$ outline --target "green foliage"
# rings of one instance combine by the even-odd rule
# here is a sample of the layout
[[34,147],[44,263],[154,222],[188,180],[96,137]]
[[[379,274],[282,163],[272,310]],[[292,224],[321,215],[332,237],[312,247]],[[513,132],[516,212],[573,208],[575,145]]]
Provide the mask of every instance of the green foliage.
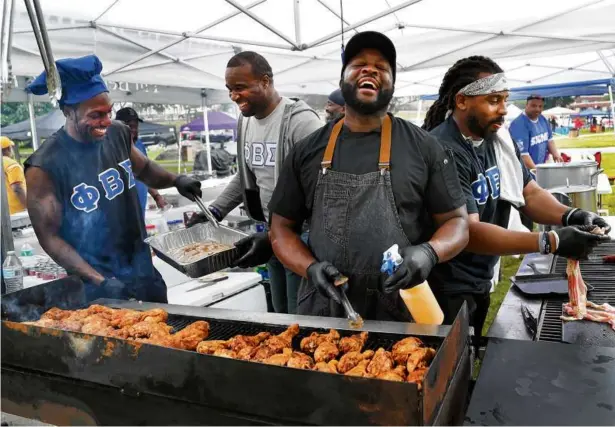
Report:
[[[26,102],[5,102],[1,103],[0,126],[6,126],[26,120],[29,118],[28,105]],[[34,108],[35,116],[43,115],[50,112],[55,108],[49,103],[35,103]]]

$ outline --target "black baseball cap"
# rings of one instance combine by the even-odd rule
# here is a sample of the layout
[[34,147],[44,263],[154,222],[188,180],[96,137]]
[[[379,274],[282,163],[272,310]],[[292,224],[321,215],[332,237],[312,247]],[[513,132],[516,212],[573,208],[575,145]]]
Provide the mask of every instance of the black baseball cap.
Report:
[[136,120],[139,122],[143,122],[143,120],[139,118],[138,114],[137,113],[133,108],[129,107],[125,107],[117,111],[115,119],[123,122],[127,122],[131,121]]
[[364,49],[374,49],[379,51],[388,61],[392,69],[393,82],[395,82],[396,76],[396,50],[392,41],[385,35],[379,32],[371,31],[365,31],[357,34],[352,37],[344,48],[343,57],[342,75],[346,67],[349,62]]

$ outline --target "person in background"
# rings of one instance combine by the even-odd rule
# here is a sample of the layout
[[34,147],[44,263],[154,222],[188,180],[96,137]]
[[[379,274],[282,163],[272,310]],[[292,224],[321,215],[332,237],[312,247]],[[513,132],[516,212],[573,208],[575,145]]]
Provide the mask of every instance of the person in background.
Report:
[[336,121],[344,116],[345,112],[345,102],[342,93],[341,89],[336,89],[329,95],[328,100],[325,107],[326,119],[327,122]]
[[[274,76],[270,65],[264,57],[255,52],[244,51],[231,58],[227,65],[225,77],[231,100],[237,104],[241,112],[238,122],[237,141],[237,162],[239,171],[226,188],[208,208],[219,221],[242,202],[251,219],[262,222],[269,222],[268,206],[285,158],[295,144],[321,127],[322,123],[316,112],[303,101],[280,96],[274,86]],[[250,236],[237,243],[243,255],[236,264],[241,267],[249,267],[267,263],[271,286],[272,301],[275,311],[281,313],[296,313],[297,293],[301,278],[285,268],[273,254],[268,232],[264,231]],[[190,219],[189,226],[206,220],[205,214],[199,213]],[[304,224],[299,224],[297,234],[306,229]]]
[[552,116],[550,120],[551,128],[552,128],[552,132],[554,133],[558,125],[557,121],[555,117],[556,116]]
[[13,152],[14,142],[7,137],[0,137],[2,150],[3,171],[5,175],[5,187],[6,187],[9,209],[11,215],[26,210],[26,181],[23,168],[14,158],[14,150]]
[[[553,132],[549,123],[542,113],[544,106],[544,101],[542,97],[534,95],[530,95],[527,99],[525,111],[511,122],[509,129],[511,135],[513,139],[518,145],[521,152],[523,162],[535,178],[536,165],[542,164],[547,161],[549,154],[552,154],[554,162],[564,162],[553,139]],[[533,221],[524,214],[522,212],[520,216],[523,224],[529,231],[533,231]]]
[[[115,119],[121,121],[129,127],[132,142],[137,149],[147,157],[147,149],[139,137],[139,123],[144,122],[139,117],[136,111],[130,107],[126,107],[117,111]],[[138,196],[144,215],[147,208],[147,197],[148,191],[155,202],[157,207],[161,209],[165,207],[167,203],[163,196],[154,188],[149,188],[144,183],[137,179],[136,185]]]
[[542,97],[534,95],[530,95],[527,99],[525,111],[510,123],[509,131],[513,139],[518,145],[521,152],[523,162],[530,171],[534,171],[537,165],[545,163],[551,153],[555,162],[562,162],[563,160],[559,152],[553,139],[553,133],[550,124],[542,114],[544,106],[544,101]]
[[[507,113],[506,104],[509,94],[506,78],[500,66],[485,56],[471,56],[458,61],[446,72],[438,93],[438,98],[427,112],[424,128],[440,141],[455,160],[469,216],[469,243],[463,252],[448,262],[436,265],[428,280],[445,315],[444,324],[451,324],[463,303],[467,302],[470,313],[470,323],[475,329],[475,335],[480,336],[489,309],[491,282],[494,268],[500,256],[541,252],[545,254],[554,253],[567,258],[585,258],[597,244],[611,238],[586,232],[594,226],[604,227],[608,233],[610,228],[604,219],[594,213],[578,209],[572,209],[560,203],[547,191],[538,186],[522,161],[518,147],[503,127]],[[514,207],[538,223],[564,226],[552,232],[524,232],[508,230],[510,210]]]
[[[346,104],[345,117],[329,123],[294,147],[285,162],[270,205],[273,214],[271,232],[275,252],[284,264],[303,277],[299,293],[298,314],[333,317],[345,316],[340,300],[339,289],[334,283],[342,274],[348,277],[347,296],[353,307],[366,320],[412,321],[411,317],[398,292],[422,283],[434,266],[456,256],[465,246],[468,239],[468,225],[464,199],[454,164],[434,137],[411,123],[387,113],[394,91],[396,72],[396,50],[391,40],[382,33],[368,31],[354,35],[344,49],[340,83]],[[399,245],[402,262],[389,278],[381,270],[383,254],[394,244]],[[311,225],[307,246],[293,230],[307,219]],[[426,234],[431,220],[438,225],[435,231]]]
[[[70,274],[79,276],[84,282],[85,299],[89,302],[101,298],[128,299],[132,298],[143,301],[167,303],[167,289],[163,279],[153,265],[150,247],[143,241],[146,237],[144,219],[136,190],[136,177],[150,187],[165,188],[175,186],[181,195],[191,200],[201,196],[200,182],[183,175],[176,176],[145,157],[132,143],[129,127],[118,121],[111,121],[112,105],[106,85],[101,76],[102,64],[96,55],[55,61],[63,89],[59,104],[66,119],[65,125],[50,137],[25,162],[25,174],[28,187],[27,202],[28,212],[35,232],[42,249]],[[25,88],[27,92],[39,95],[47,94],[47,73],[43,72]]]

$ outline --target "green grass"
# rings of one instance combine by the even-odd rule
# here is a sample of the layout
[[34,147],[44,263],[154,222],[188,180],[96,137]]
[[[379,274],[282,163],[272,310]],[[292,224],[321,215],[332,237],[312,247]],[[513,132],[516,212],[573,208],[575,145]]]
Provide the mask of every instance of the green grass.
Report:
[[590,134],[592,135],[581,138],[564,138],[555,140],[556,144],[559,149],[574,148],[598,148],[611,147],[615,146],[615,136],[612,131],[607,133],[597,134]]
[[483,334],[486,334],[494,319],[499,309],[501,304],[511,285],[510,278],[515,275],[520,265],[522,258],[515,258],[511,256],[506,256],[501,258],[500,279],[499,283],[495,287],[494,291],[491,295],[491,302],[485,323],[483,329]]

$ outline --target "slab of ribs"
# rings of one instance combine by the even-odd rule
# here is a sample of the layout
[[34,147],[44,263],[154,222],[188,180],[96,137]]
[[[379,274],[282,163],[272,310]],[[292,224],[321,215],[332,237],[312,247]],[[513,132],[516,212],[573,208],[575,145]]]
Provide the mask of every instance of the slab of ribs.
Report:
[[[587,300],[587,287],[581,275],[580,264],[578,260],[568,259],[567,264],[567,269],[569,301],[563,305],[565,315],[560,318],[565,321],[586,320],[602,323],[608,323],[614,331],[615,329],[615,308],[607,303],[599,305]],[[603,234],[602,230],[598,228],[592,232]]]

